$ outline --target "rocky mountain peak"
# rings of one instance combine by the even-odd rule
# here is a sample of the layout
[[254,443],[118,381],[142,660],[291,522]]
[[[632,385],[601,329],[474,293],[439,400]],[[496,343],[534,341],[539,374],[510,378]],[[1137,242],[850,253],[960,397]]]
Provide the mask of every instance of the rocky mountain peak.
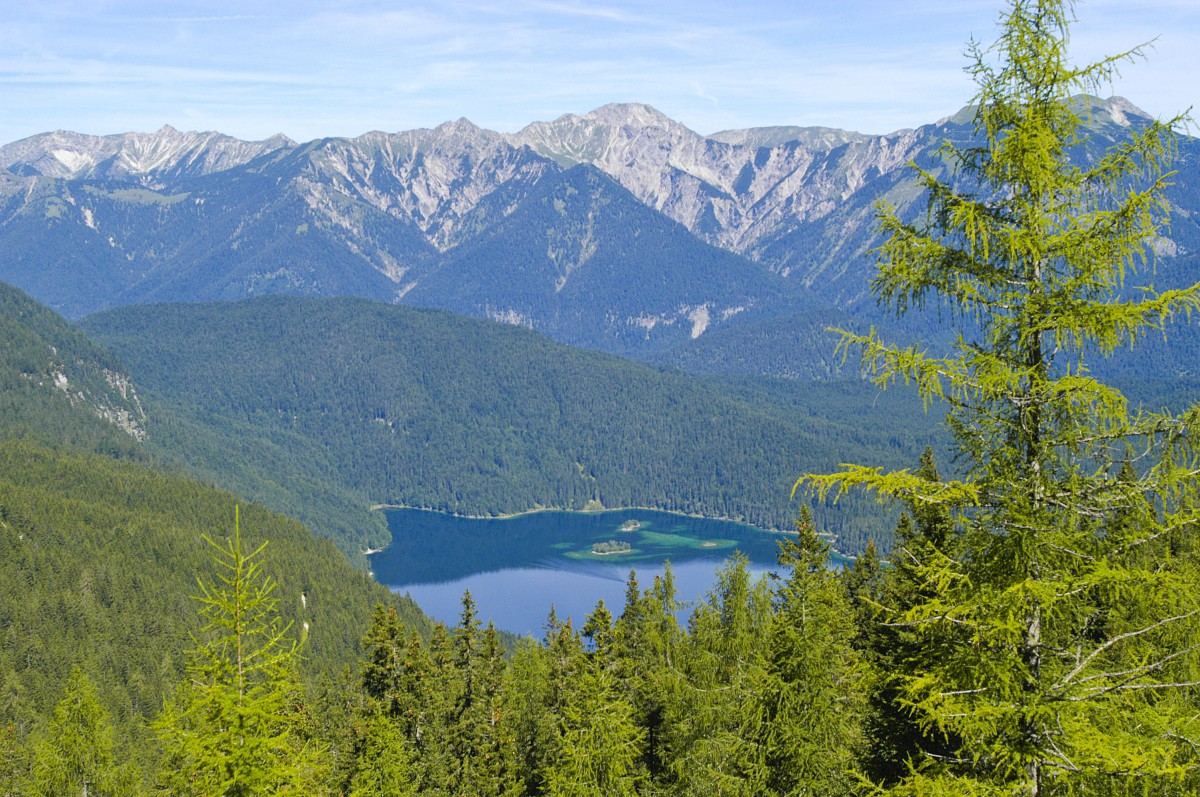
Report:
[[462,118],[435,127],[390,134],[374,132],[352,139],[331,139],[311,152],[300,190],[311,208],[338,221],[352,236],[362,234],[357,222],[338,210],[345,205],[336,195],[366,204],[395,218],[412,222],[432,247],[444,252],[462,239],[464,221],[491,193],[535,181],[550,163],[508,142],[504,137]]
[[291,148],[297,146],[297,142],[281,132],[273,135],[261,142],[264,145],[273,148]]
[[618,163],[609,163],[612,159],[647,158],[648,169],[662,166],[661,154],[676,148],[682,141],[694,145],[703,140],[699,135],[648,105],[638,103],[614,104],[603,106],[583,115],[567,114],[548,122],[534,122],[507,138],[515,146],[527,146],[564,166],[591,164],[614,176]]
[[[69,219],[95,247],[87,256],[89,265],[102,262],[123,280],[154,272],[162,255],[181,241],[208,245],[214,217],[228,210],[230,250],[243,257],[247,218],[257,219],[247,187],[268,192],[272,182],[288,200],[263,209],[263,220],[287,210],[286,220],[261,224],[289,232],[285,242],[299,253],[322,235],[331,248],[312,258],[324,262],[329,252],[345,252],[350,262],[367,262],[390,281],[384,288],[405,296],[429,262],[489,235],[528,202],[545,198],[545,181],[568,169],[614,181],[643,205],[671,219],[705,243],[744,256],[798,282],[865,285],[861,270],[873,241],[873,203],[881,197],[904,209],[920,201],[920,190],[905,164],[937,149],[946,139],[969,141],[974,109],[966,108],[941,123],[879,137],[830,128],[786,126],[728,130],[704,136],[642,103],[613,103],[591,111],[533,123],[513,135],[490,131],[462,118],[429,128],[393,133],[374,131],[355,138],[325,138],[299,146],[281,134],[259,142],[242,141],[214,132],[182,132],[168,125],[154,132],[93,137],[59,130],[0,147],[0,196],[17,197],[9,211],[36,236]],[[1122,97],[1076,99],[1096,133],[1096,146],[1122,138],[1124,127],[1141,124],[1146,115]],[[168,213],[206,232],[175,234],[151,246],[161,216],[139,228],[129,214]],[[110,184],[84,188],[40,177],[126,182],[139,190],[130,192]],[[217,172],[254,161],[253,180],[238,172],[223,182]],[[584,207],[569,234],[590,229],[592,210]],[[192,177],[212,176],[199,196]],[[263,268],[264,281],[292,271]],[[276,256],[272,244],[261,248],[264,262]],[[37,260],[27,245],[13,255]],[[859,301],[859,296],[839,295],[838,301]]]
[[587,114],[583,118],[606,125],[623,126],[634,128],[659,128],[669,130],[680,128],[686,129],[682,124],[672,119],[650,105],[639,103],[611,103],[600,107]]
[[476,139],[482,138],[487,139],[494,139],[499,137],[494,133],[478,126],[465,117],[461,117],[456,120],[444,122],[435,128],[434,132],[445,137]]
[[1125,98],[1117,96],[1102,98],[1087,95],[1074,98],[1073,102],[1080,106],[1077,110],[1087,123],[1111,123],[1123,127],[1129,127],[1136,122],[1143,123],[1149,122],[1152,117],[1146,112]]
[[469,131],[478,131],[483,129],[476,125],[465,117],[459,117],[458,119],[442,123],[439,127],[452,130]]
[[[582,116],[566,115],[553,121],[533,123],[508,139],[525,145],[563,165],[588,164],[609,175],[647,205],[669,216],[709,243],[737,252],[753,255],[760,240],[787,218],[813,219],[822,216],[863,186],[866,173],[890,168],[897,148],[879,137],[825,128],[772,128],[732,131],[706,138],[644,104],[609,104]],[[830,152],[845,144],[852,150],[829,163]]]
[[181,132],[168,124],[153,133],[127,133],[98,136],[61,131],[35,136],[0,147],[0,168],[8,168],[22,174],[71,179],[86,177],[116,178],[172,172],[204,174],[239,166],[267,152],[295,145],[288,138],[279,135],[260,142],[244,141],[215,132]]

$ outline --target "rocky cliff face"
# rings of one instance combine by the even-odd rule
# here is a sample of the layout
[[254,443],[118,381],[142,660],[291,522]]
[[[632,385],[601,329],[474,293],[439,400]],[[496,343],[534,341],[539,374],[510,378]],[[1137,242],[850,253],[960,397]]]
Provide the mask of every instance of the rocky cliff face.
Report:
[[415,225],[435,249],[445,252],[471,235],[470,216],[483,199],[500,190],[512,195],[512,202],[517,202],[554,164],[511,145],[499,135],[461,119],[430,130],[417,130],[393,134],[375,132],[353,139],[329,139],[306,151],[307,163],[297,183],[315,209],[331,210],[330,193],[362,203]]
[[760,259],[764,242],[777,238],[780,230],[820,219],[863,187],[870,176],[890,172],[908,161],[924,138],[910,131],[880,138],[824,128],[772,128],[722,132],[706,138],[644,104],[608,105],[582,116],[568,115],[549,122],[537,122],[510,136],[484,130],[463,119],[428,129],[391,134],[375,132],[351,139],[323,139],[300,146],[281,135],[259,142],[245,142],[215,133],[183,133],[167,126],[154,133],[91,136],[59,131],[0,146],[0,167],[17,177],[126,180],[162,190],[182,178],[208,176],[252,164],[268,172],[285,163],[302,165],[291,181],[311,207],[337,221],[339,202],[349,199],[414,224],[436,250],[446,252],[479,230],[469,219],[484,198],[500,190],[508,194],[510,209],[549,171],[586,163],[611,176],[641,202],[677,222],[709,244]]
[[873,177],[894,171],[910,161],[926,137],[912,130],[879,137],[821,128],[773,128],[722,132],[706,138],[644,105],[608,105],[583,116],[566,115],[552,122],[535,122],[510,138],[562,163],[589,163],[614,178],[644,203],[675,220],[709,243],[759,259],[765,242],[777,238],[782,230],[820,220],[861,190]]
[[[92,343],[77,330],[14,287],[0,282],[0,383],[5,385],[5,404],[0,409],[0,423],[10,435],[22,436],[29,435],[58,442],[68,439],[95,441],[96,417],[138,442],[146,438],[147,416],[136,388],[122,368],[112,356]],[[61,415],[56,417],[51,407],[58,405]]]

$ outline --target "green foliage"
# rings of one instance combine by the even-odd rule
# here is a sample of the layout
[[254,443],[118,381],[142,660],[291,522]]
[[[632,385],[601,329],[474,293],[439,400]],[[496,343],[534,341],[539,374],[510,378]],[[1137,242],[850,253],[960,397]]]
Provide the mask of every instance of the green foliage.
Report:
[[594,665],[585,666],[573,680],[562,710],[562,730],[557,751],[547,775],[548,794],[557,797],[588,797],[599,794],[627,797],[638,794],[638,784],[644,776],[638,764],[645,731],[636,724],[634,708],[622,694],[612,672],[605,667]]
[[[363,685],[366,696],[356,767],[349,784],[375,784],[385,771],[408,773],[399,793],[542,795],[738,795],[801,793],[837,795],[850,793],[859,741],[864,675],[854,651],[849,602],[839,578],[822,563],[828,549],[813,533],[791,548],[797,567],[786,581],[751,578],[745,558],[735,557],[722,569],[712,593],[694,611],[686,630],[676,622],[677,603],[670,571],[643,591],[631,574],[625,605],[617,618],[600,602],[578,631],[551,611],[543,641],[523,640],[503,663],[496,640],[480,629],[469,595],[457,627],[436,629],[428,649],[416,637],[407,640],[395,617],[380,609],[364,643]],[[372,740],[387,737],[390,746]]]
[[172,793],[201,795],[314,794],[323,779],[323,750],[305,736],[296,705],[300,698],[297,642],[288,636],[292,625],[283,623],[277,611],[276,583],[262,571],[264,543],[248,553],[242,542],[239,519],[235,513],[234,534],[219,545],[206,535],[219,573],[215,585],[200,581],[200,613],[204,622],[198,647],[189,653],[188,686],[157,727],[166,751],[160,780]]
[[771,584],[766,578],[752,580],[745,558],[737,555],[717,573],[717,582],[705,601],[697,606],[690,619],[678,679],[672,684],[666,711],[665,763],[673,794],[737,795],[746,793],[748,786],[743,765],[744,739],[748,731],[746,707],[757,699],[756,691],[764,674],[765,654],[773,610]]
[[[394,612],[380,609],[363,643],[368,655],[363,664],[363,689],[370,700],[365,712],[365,733],[352,782],[354,789],[365,789],[388,769],[407,779],[415,793],[446,795],[469,793],[484,795],[513,795],[521,792],[517,771],[518,757],[514,732],[500,720],[504,713],[504,651],[494,627],[480,628],[470,594],[464,597],[461,623],[450,633],[438,623],[427,651],[415,634],[407,638]],[[402,749],[388,749],[377,740],[385,736]]]
[[369,719],[349,792],[349,797],[404,797],[417,794],[415,779],[412,774],[407,742],[396,722],[383,715],[375,715]]
[[55,709],[54,716],[43,733],[34,742],[30,793],[47,797],[66,794],[94,795],[98,797],[132,794],[138,775],[135,768],[117,764],[113,727],[107,713],[99,701],[95,686],[79,668],[74,668],[67,683],[65,694]]
[[[160,710],[162,698],[183,676],[190,631],[200,626],[196,603],[188,600],[197,576],[210,569],[203,532],[228,524],[235,498],[189,479],[165,476],[141,465],[94,455],[47,449],[27,441],[0,441],[0,728],[9,727],[22,747],[62,697],[71,669],[77,665],[92,680],[116,730],[116,748],[121,759],[141,761],[149,772],[152,741],[144,727]],[[280,611],[290,621],[311,626],[302,671],[308,678],[335,673],[357,660],[359,630],[368,624],[373,605],[383,602],[399,607],[401,620],[415,629],[427,630],[427,621],[409,600],[394,596],[355,568],[328,542],[315,540],[301,524],[249,505],[242,514],[248,525],[247,542],[256,545],[271,540],[271,565],[279,574]]]
[[843,794],[851,791],[861,743],[862,700],[865,674],[853,645],[853,620],[848,598],[837,575],[828,569],[828,545],[820,539],[806,511],[797,523],[798,539],[781,542],[780,565],[792,571],[775,593],[776,607],[767,632],[765,660],[753,683],[753,699],[748,702],[743,757],[750,794],[774,795]]
[[632,547],[630,543],[626,541],[612,540],[605,541],[594,543],[592,547],[592,553],[597,554],[603,554],[626,553],[631,551]]
[[[941,633],[914,630],[903,620],[912,608],[937,597],[936,585],[926,583],[924,573],[928,564],[955,553],[947,546],[955,541],[950,514],[945,504],[913,501],[898,524],[889,568],[873,580],[874,586],[860,585],[861,602],[856,618],[860,648],[871,662],[877,676],[868,694],[869,708],[866,721],[868,744],[864,757],[864,770],[872,780],[891,785],[927,759],[951,756],[960,743],[936,727],[922,726],[912,709],[901,700],[900,689],[926,663],[946,655],[955,645],[967,643],[962,632],[943,628]],[[916,476],[932,485],[941,479],[931,450],[925,450]],[[858,562],[849,580],[853,583],[860,578]]]
[[[229,304],[137,307],[92,317],[84,327],[128,361],[140,381],[160,402],[148,444],[166,460],[181,460],[203,476],[301,519],[353,556],[386,540],[383,517],[365,510],[374,501],[476,515],[497,515],[548,505],[579,510],[596,500],[605,506],[642,506],[738,519],[767,527],[786,527],[796,511],[787,492],[797,463],[833,467],[856,450],[898,465],[932,441],[919,407],[874,402],[876,391],[859,383],[811,391],[790,383],[726,383],[666,372],[604,355],[573,350],[520,328],[356,300],[274,298]],[[873,526],[876,536],[888,532],[895,521],[868,500],[823,515],[844,550],[856,551]]]
[[543,794],[546,790],[546,777],[554,757],[558,732],[558,711],[560,690],[556,688],[554,667],[547,650],[529,638],[520,642],[511,657],[505,672],[503,687],[503,717],[512,734],[517,752],[517,773],[526,794]]
[[1071,151],[1086,132],[1069,96],[1104,83],[1137,50],[1082,68],[1066,59],[1072,3],[1053,0],[1011,0],[995,46],[971,48],[979,93],[972,109],[979,142],[944,152],[958,176],[954,185],[922,170],[931,208],[925,223],[905,223],[886,205],[879,209],[885,235],[874,291],[899,313],[935,300],[977,325],[978,338],[959,341],[950,355],[886,344],[874,335],[846,335],[880,382],[911,381],[927,401],[946,401],[964,477],[956,482],[864,467],[808,479],[821,491],[862,485],[915,507],[939,506],[948,514],[944,545],[928,529],[910,556],[908,583],[889,621],[909,638],[911,666],[897,675],[897,703],[912,713],[924,733],[938,732],[955,745],[951,755],[924,757],[894,790],[899,794],[1072,794],[1185,791],[1195,785],[1199,733],[1194,704],[1200,611],[1196,561],[1189,538],[1198,519],[1195,503],[1199,414],[1130,413],[1123,395],[1090,375],[1085,357],[1131,344],[1172,317],[1200,307],[1200,287],[1119,295],[1124,278],[1153,257],[1150,246],[1165,220],[1163,165],[1174,150],[1176,120],[1146,125],[1096,159],[1076,160]]
[[[13,287],[0,282],[0,436],[32,439],[49,446],[70,446],[121,458],[144,459],[135,437],[145,419],[138,397],[115,359],[58,316]],[[118,419],[126,423],[134,435],[117,425]]]
[[31,766],[28,745],[22,744],[14,725],[0,726],[0,797],[22,797],[30,777]]

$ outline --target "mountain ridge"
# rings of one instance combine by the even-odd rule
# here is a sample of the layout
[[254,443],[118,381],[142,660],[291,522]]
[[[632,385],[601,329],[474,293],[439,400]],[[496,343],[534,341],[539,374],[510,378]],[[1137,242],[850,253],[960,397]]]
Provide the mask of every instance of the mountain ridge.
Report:
[[[944,141],[968,145],[974,132],[970,107],[920,128],[876,136],[824,128],[754,128],[701,135],[645,104],[623,103],[531,124],[511,135],[487,130],[463,118],[424,129],[295,143],[283,136],[247,143],[216,133],[182,133],[166,126],[156,133],[100,137],[54,132],[0,148],[0,276],[71,319],[124,304],[235,299],[274,293],[320,296],[348,295],[383,301],[438,306],[540,328],[573,345],[642,357],[658,357],[684,324],[701,336],[773,313],[786,318],[817,305],[877,320],[869,283],[874,267],[876,202],[889,201],[904,218],[917,219],[925,202],[909,163],[944,174],[949,167],[937,154]],[[606,208],[636,202],[668,223],[608,224],[603,235],[611,273],[584,301],[563,286],[601,268],[581,255],[596,246],[595,205],[558,199],[571,213],[554,219],[534,207],[581,166],[605,175]],[[1155,245],[1166,267],[1200,249],[1200,141],[1184,136],[1169,197],[1176,218]],[[1084,158],[1148,118],[1126,99],[1082,97],[1075,102],[1089,123]],[[637,321],[658,340],[633,345],[629,319]],[[781,363],[773,373],[812,373],[810,366]],[[705,369],[698,356],[713,347],[697,347],[686,359]]]

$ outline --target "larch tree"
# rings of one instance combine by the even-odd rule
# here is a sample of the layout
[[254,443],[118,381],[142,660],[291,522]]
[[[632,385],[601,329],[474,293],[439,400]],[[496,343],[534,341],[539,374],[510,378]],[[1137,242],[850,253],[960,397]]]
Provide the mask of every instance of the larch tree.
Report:
[[[576,651],[576,664],[567,685],[559,716],[560,730],[557,749],[546,773],[547,793],[555,797],[582,797],[602,794],[617,797],[636,795],[647,778],[640,762],[646,731],[637,724],[636,710],[622,689],[617,674],[606,657],[595,653],[589,657],[584,651],[581,637],[577,635],[572,646]],[[594,629],[608,624],[607,611],[602,604],[599,608],[605,619],[589,619],[585,626]]]
[[[959,643],[960,628],[948,627],[939,635],[924,629],[915,632],[902,621],[910,608],[937,597],[938,586],[924,581],[929,572],[924,564],[934,557],[954,555],[949,546],[953,539],[950,513],[941,504],[910,502],[896,528],[889,566],[882,576],[869,618],[860,613],[858,625],[864,638],[862,645],[877,675],[871,686],[866,724],[868,741],[863,768],[869,778],[885,784],[895,783],[925,757],[951,754],[958,744],[935,727],[923,727],[901,698],[900,689],[917,668]],[[941,481],[932,450],[926,448],[915,475],[932,483]]]
[[305,795],[321,794],[323,751],[300,731],[298,666],[298,644],[278,614],[274,582],[262,569],[265,542],[249,553],[243,546],[239,519],[235,511],[234,535],[219,543],[206,536],[219,572],[215,583],[199,580],[201,612],[205,625],[190,658],[187,682],[159,719],[158,728],[164,749],[159,778],[164,793],[239,797],[258,794]]
[[1196,535],[1199,409],[1178,416],[1130,408],[1121,393],[1090,375],[1086,357],[1107,355],[1200,305],[1199,289],[1123,291],[1125,276],[1150,265],[1169,210],[1164,193],[1182,119],[1131,125],[1126,139],[1098,153],[1076,95],[1099,91],[1140,48],[1081,67],[1069,62],[1067,41],[1075,5],[1069,0],[1010,0],[992,46],[971,45],[969,70],[976,81],[974,143],[945,147],[946,177],[918,170],[930,202],[926,216],[907,222],[891,207],[880,206],[881,249],[874,293],[899,313],[933,302],[952,309],[973,331],[945,355],[887,343],[876,336],[844,334],[843,345],[861,347],[865,364],[881,383],[912,382],[927,401],[946,401],[961,477],[928,480],[913,472],[857,466],[801,479],[824,494],[863,486],[885,497],[946,508],[951,526],[945,546],[926,546],[911,570],[923,585],[917,601],[888,622],[910,634],[939,640],[938,655],[917,660],[897,685],[898,698],[923,726],[957,742],[954,750],[926,757],[894,788],[894,794],[1015,795],[1182,793],[1195,788],[1200,757],[1198,568],[1190,537]]

